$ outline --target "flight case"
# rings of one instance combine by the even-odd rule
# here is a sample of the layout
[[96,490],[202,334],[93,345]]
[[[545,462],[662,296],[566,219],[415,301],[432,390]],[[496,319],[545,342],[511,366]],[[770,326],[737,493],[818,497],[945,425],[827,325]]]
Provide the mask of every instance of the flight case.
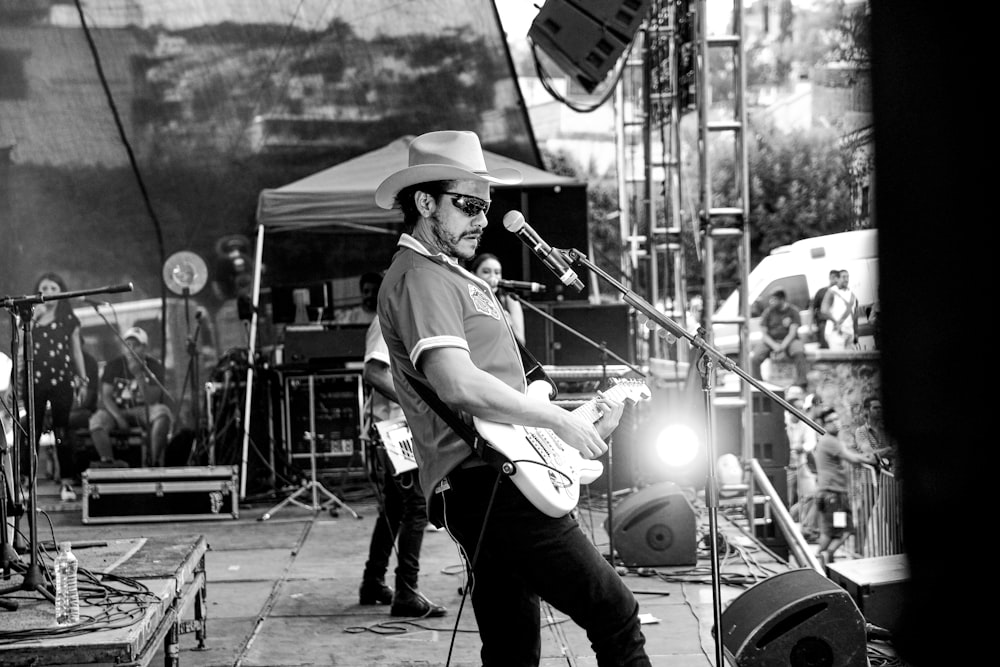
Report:
[[82,472],[82,520],[83,524],[139,522],[238,519],[238,465],[227,466],[207,466],[136,468],[92,468]]

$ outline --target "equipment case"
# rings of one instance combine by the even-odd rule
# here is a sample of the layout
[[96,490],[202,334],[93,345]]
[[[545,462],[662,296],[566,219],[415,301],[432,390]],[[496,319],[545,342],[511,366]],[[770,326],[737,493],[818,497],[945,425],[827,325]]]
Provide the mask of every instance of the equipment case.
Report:
[[88,469],[82,473],[82,523],[87,524],[131,522],[210,520],[238,518],[238,465],[226,466],[196,466],[188,467]]

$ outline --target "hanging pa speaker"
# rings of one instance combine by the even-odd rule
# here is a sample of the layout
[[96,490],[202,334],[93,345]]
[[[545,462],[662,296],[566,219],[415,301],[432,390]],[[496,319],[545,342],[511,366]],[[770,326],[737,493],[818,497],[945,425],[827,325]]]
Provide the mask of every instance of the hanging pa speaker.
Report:
[[628,498],[612,511],[613,530],[608,531],[613,539],[615,549],[625,566],[635,566],[695,565],[697,560],[696,518],[693,508],[678,486],[672,482],[663,482],[649,486]]
[[811,568],[803,568],[775,575],[753,586],[732,601],[721,614],[723,646],[730,662],[738,667],[868,667],[865,619],[849,594],[843,589]]

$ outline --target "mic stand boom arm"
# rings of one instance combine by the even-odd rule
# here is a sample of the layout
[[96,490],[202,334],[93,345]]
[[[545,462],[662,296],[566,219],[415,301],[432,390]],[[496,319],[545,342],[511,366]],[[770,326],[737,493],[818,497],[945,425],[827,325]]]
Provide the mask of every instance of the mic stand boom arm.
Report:
[[[701,335],[694,335],[658,310],[597,266],[578,250],[572,249],[565,251],[555,249],[556,253],[562,251],[569,262],[582,264],[620,292],[626,302],[676,338],[684,338],[695,348],[699,349],[705,363],[702,384],[705,406],[706,423],[705,427],[708,468],[705,498],[708,511],[710,546],[716,664],[720,666],[725,664],[722,640],[723,634],[722,629],[721,582],[718,547],[718,503],[713,428],[714,418],[713,414],[714,362],[718,364],[757,388],[795,415],[818,433],[823,434],[824,430],[784,399],[768,389],[721,352],[706,342]],[[700,371],[703,364],[696,362]]]

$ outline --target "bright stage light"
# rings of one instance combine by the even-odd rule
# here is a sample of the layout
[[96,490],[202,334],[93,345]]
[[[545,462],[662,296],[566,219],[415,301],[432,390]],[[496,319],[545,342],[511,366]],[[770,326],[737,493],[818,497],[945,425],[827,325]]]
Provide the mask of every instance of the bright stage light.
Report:
[[673,424],[660,431],[656,438],[655,445],[656,452],[659,459],[669,466],[677,468],[686,466],[693,462],[699,453],[700,445],[698,437],[695,431],[685,424]]

